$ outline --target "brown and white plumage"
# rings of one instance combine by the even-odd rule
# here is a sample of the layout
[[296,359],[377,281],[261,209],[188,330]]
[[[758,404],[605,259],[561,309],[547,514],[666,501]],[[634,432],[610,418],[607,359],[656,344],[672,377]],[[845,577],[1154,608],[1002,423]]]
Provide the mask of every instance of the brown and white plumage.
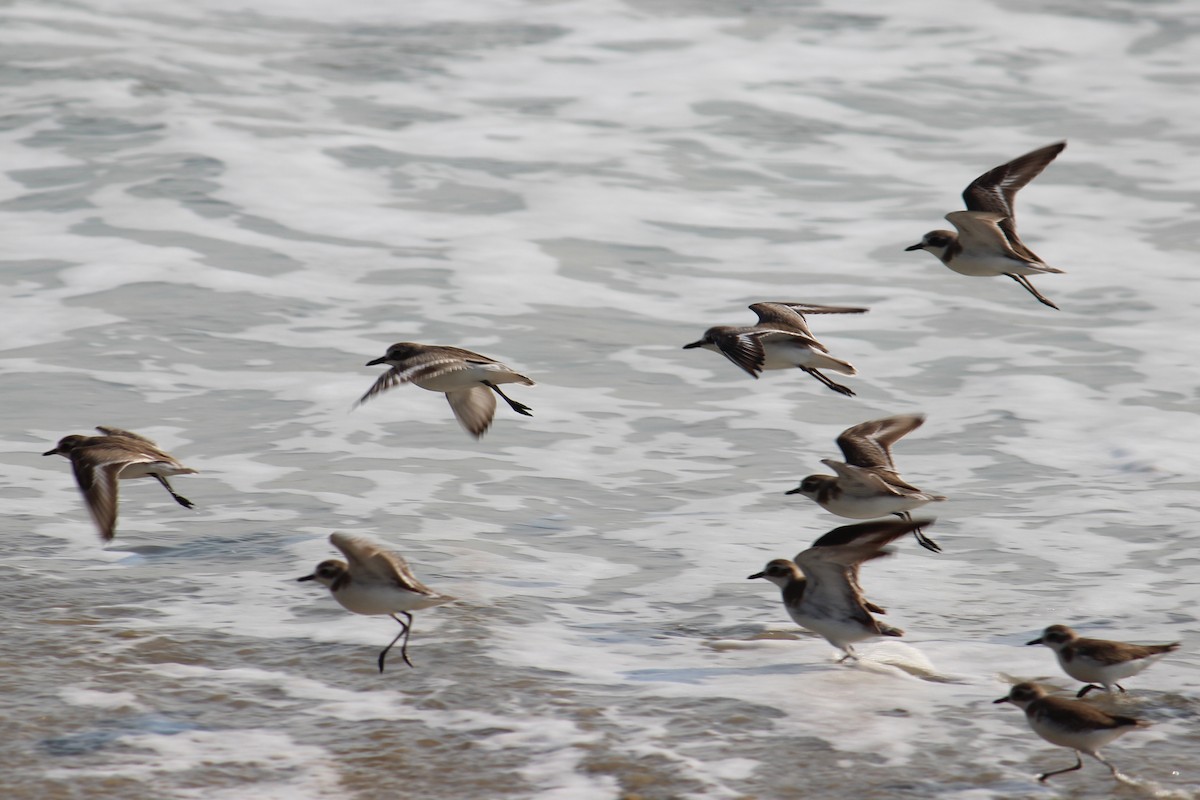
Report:
[[1082,765],[1080,753],[1088,754],[1109,768],[1114,777],[1119,776],[1118,769],[1099,755],[1099,748],[1132,730],[1148,726],[1146,722],[1131,717],[1109,714],[1085,702],[1049,696],[1041,686],[1031,681],[1014,685],[1007,696],[997,699],[994,703],[1011,703],[1022,709],[1032,730],[1045,740],[1053,744],[1076,750],[1077,762],[1074,766],[1040,774],[1037,779],[1044,782],[1052,776],[1080,769]]
[[[407,655],[407,645],[413,622],[411,612],[453,601],[454,597],[438,593],[421,583],[412,572],[403,556],[366,539],[335,532],[330,537],[330,542],[345,555],[346,561],[332,559],[321,562],[312,574],[301,577],[298,581],[316,581],[329,588],[334,598],[346,609],[359,615],[389,615],[401,625],[401,631],[378,656],[378,668],[383,673],[386,654],[403,637],[402,658],[411,668],[412,664]],[[403,614],[408,621],[402,620],[395,614]]]
[[925,234],[921,242],[905,250],[928,250],[952,270],[961,274],[975,276],[1005,275],[1013,279],[1045,305],[1058,309],[1056,305],[1038,292],[1025,275],[1064,272],[1046,264],[1022,242],[1016,231],[1015,210],[1015,194],[1044,170],[1067,145],[1060,142],[1033,151],[992,169],[975,179],[962,194],[968,210],[952,212],[946,215],[957,231],[936,230]]
[[533,381],[494,359],[457,347],[402,342],[391,345],[384,356],[367,362],[367,366],[386,364],[391,366],[358,401],[357,406],[388,389],[409,382],[427,390],[445,393],[456,419],[472,435],[478,438],[490,427],[496,406],[494,392],[504,399],[515,412],[527,416],[532,416],[530,407],[510,399],[497,384],[514,383],[534,385]]
[[863,562],[890,555],[893,551],[887,545],[920,525],[931,525],[933,520],[911,521],[881,520],[839,527],[821,537],[809,548],[796,555],[794,560],[776,559],[770,561],[762,572],[751,575],[749,579],[765,578],[780,587],[785,608],[795,623],[816,633],[846,653],[842,660],[856,658],[852,643],[877,636],[903,636],[903,631],[874,618],[871,613],[884,613],[884,609],[866,600],[859,582],[859,568]]
[[1117,681],[1136,675],[1167,654],[1178,649],[1179,643],[1151,645],[1139,645],[1107,640],[1080,637],[1075,631],[1064,625],[1051,625],[1044,630],[1042,636],[1027,643],[1027,645],[1045,645],[1054,651],[1060,666],[1068,675],[1087,684],[1075,695],[1081,698],[1094,689],[1102,688],[1111,693],[1113,685],[1122,692],[1126,691]]
[[850,363],[829,355],[826,347],[814,337],[806,322],[805,314],[830,314],[865,313],[867,308],[830,306],[801,303],[759,302],[748,307],[758,315],[758,323],[748,327],[718,326],[709,328],[700,340],[684,345],[684,349],[703,348],[718,352],[756,379],[763,370],[798,368],[811,375],[832,390],[848,396],[855,395],[850,389],[834,382],[818,370],[826,369],[853,376],[857,371]]
[[175,492],[167,480],[169,476],[197,473],[194,469],[186,467],[147,438],[129,431],[111,427],[97,426],[102,436],[69,435],[60,439],[55,448],[45,452],[44,456],[59,454],[70,460],[76,480],[102,539],[106,542],[113,539],[118,512],[118,480],[154,477],[180,505],[192,509],[193,503]]
[[[910,511],[931,502],[945,501],[946,497],[924,492],[901,478],[893,462],[891,447],[896,441],[924,423],[924,415],[909,414],[864,422],[846,429],[836,440],[847,462],[825,459],[821,461],[835,472],[835,476],[816,474],[805,477],[796,489],[790,490],[786,494],[800,494],[812,500],[831,513],[854,519],[868,519],[892,514],[908,520]],[[940,546],[916,529],[914,533],[919,543],[934,552],[940,552]]]

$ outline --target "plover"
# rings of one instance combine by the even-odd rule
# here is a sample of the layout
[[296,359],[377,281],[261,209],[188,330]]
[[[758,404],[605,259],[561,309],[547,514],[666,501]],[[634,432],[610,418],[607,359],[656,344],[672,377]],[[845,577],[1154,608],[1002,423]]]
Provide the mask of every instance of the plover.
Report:
[[765,578],[780,587],[785,608],[795,623],[820,635],[845,653],[839,664],[850,658],[857,659],[852,643],[879,636],[902,637],[903,631],[873,618],[870,613],[886,613],[884,609],[866,600],[858,581],[859,567],[863,562],[890,555],[893,551],[885,545],[919,527],[932,524],[932,519],[916,521],[881,520],[840,527],[827,533],[791,561],[784,559],[771,560],[762,572],[751,575],[748,579]]
[[[316,581],[329,588],[335,600],[350,612],[365,615],[388,615],[401,624],[401,631],[378,656],[378,671],[383,672],[387,653],[403,637],[401,653],[404,662],[413,667],[407,653],[407,646],[413,623],[412,611],[428,608],[449,602],[457,598],[433,591],[416,579],[402,556],[365,539],[334,532],[329,541],[343,553],[347,561],[332,559],[321,562],[312,574],[296,579],[301,582]],[[402,614],[406,619],[402,620],[396,614]]]
[[935,230],[925,234],[921,242],[906,248],[907,251],[926,250],[934,255],[951,270],[967,276],[992,276],[1005,275],[1017,282],[1042,303],[1057,310],[1056,305],[1037,291],[1026,276],[1036,274],[1063,273],[1063,270],[1048,266],[1021,241],[1017,233],[1014,206],[1016,193],[1040,173],[1066,147],[1066,142],[1060,142],[1036,150],[986,172],[974,180],[962,194],[968,210],[951,212],[945,217],[958,231]]
[[[831,513],[851,519],[869,519],[893,514],[904,519],[910,519],[909,512],[930,502],[945,501],[946,497],[924,492],[901,478],[893,463],[891,445],[905,435],[923,424],[924,415],[910,414],[869,421],[848,428],[836,439],[847,463],[825,458],[820,462],[830,467],[837,476],[815,474],[805,477],[797,488],[790,490],[786,494],[800,494],[812,500]],[[914,533],[920,545],[934,552],[942,551],[939,545],[915,528]]]
[[532,416],[530,407],[510,399],[497,385],[510,382],[534,386],[534,381],[489,357],[455,347],[402,342],[391,345],[385,355],[367,362],[367,367],[385,363],[390,367],[359,400],[357,405],[394,386],[410,382],[424,389],[444,393],[458,421],[473,437],[480,438],[491,425],[496,405],[493,392],[503,398],[514,411],[525,416]]
[[119,428],[98,426],[101,436],[68,435],[62,438],[53,449],[45,452],[43,456],[62,455],[70,460],[77,483],[84,497],[86,504],[103,540],[107,542],[113,540],[118,508],[118,480],[153,477],[167,490],[175,501],[186,508],[194,508],[192,502],[176,493],[167,480],[170,476],[197,473],[195,469],[186,467],[147,438]]
[[1086,684],[1075,696],[1082,698],[1091,690],[1102,688],[1111,693],[1113,685],[1124,694],[1125,690],[1117,681],[1134,676],[1169,653],[1179,649],[1179,643],[1155,645],[1138,645],[1100,639],[1082,638],[1072,629],[1064,625],[1052,625],[1044,629],[1041,637],[1031,641],[1027,645],[1044,645],[1054,650],[1061,668],[1070,676]]
[[1076,752],[1077,762],[1074,766],[1040,774],[1037,779],[1044,782],[1052,776],[1080,769],[1082,765],[1081,753],[1088,754],[1109,768],[1115,778],[1119,776],[1117,768],[1100,756],[1099,749],[1129,731],[1149,725],[1145,721],[1125,716],[1112,715],[1084,702],[1048,696],[1043,688],[1031,681],[1014,685],[1008,695],[993,701],[998,704],[1008,702],[1024,710],[1029,725],[1041,738],[1055,745],[1072,749]]
[[758,315],[758,322],[752,327],[717,326],[709,328],[700,340],[684,345],[683,349],[703,348],[719,352],[756,379],[763,370],[800,368],[832,390],[847,396],[855,396],[850,389],[831,380],[818,370],[825,369],[852,376],[858,372],[850,363],[829,355],[827,348],[816,339],[808,328],[805,314],[864,313],[867,308],[826,306],[801,303],[761,302],[748,307]]

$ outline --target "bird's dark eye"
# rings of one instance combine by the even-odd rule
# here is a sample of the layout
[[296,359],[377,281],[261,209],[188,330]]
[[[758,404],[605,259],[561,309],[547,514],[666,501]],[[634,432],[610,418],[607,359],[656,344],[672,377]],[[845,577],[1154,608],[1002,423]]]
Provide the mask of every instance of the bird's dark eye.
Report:
[[949,243],[949,238],[942,236],[935,236],[928,239],[927,244],[937,247],[946,247]]
[[817,491],[820,485],[819,479],[810,476],[810,477],[803,480],[800,487],[803,492],[813,492]]

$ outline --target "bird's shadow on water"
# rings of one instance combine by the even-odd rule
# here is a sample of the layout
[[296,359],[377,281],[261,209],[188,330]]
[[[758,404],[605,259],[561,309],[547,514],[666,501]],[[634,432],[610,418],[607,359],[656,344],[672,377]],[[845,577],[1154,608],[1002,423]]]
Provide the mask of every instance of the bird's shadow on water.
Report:
[[905,675],[933,683],[968,683],[962,679],[941,674],[915,664],[895,663],[863,659],[857,662],[842,664],[832,661],[828,663],[808,664],[780,663],[754,667],[719,667],[633,670],[624,674],[631,681],[651,682],[655,681],[690,684],[700,684],[715,679],[773,675],[797,675],[848,669],[857,669],[894,677]]
[[143,714],[124,718],[118,718],[100,721],[87,730],[79,731],[62,736],[44,739],[38,744],[41,750],[51,756],[82,756],[104,749],[129,736],[146,734],[171,735],[201,729],[199,725],[183,719],[159,714]]
[[713,679],[732,678],[741,678],[758,675],[795,675],[825,671],[836,665],[775,664],[758,667],[724,667],[660,669],[643,669],[626,672],[625,677],[631,681],[701,684]]
[[237,537],[207,537],[168,544],[126,544],[118,542],[107,547],[106,551],[127,555],[117,563],[125,565],[169,559],[207,559],[217,556],[225,558],[241,558],[253,551],[265,549],[264,545],[249,541],[243,536]]

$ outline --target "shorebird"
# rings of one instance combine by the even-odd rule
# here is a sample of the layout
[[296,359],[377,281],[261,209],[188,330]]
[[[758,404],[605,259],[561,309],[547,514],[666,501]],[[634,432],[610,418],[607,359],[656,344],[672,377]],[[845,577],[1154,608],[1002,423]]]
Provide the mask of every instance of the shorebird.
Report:
[[750,575],[748,579],[765,578],[781,588],[784,607],[796,624],[818,634],[845,653],[838,663],[857,658],[852,643],[878,636],[902,637],[903,631],[874,618],[871,613],[886,613],[884,609],[866,600],[858,581],[859,566],[864,562],[889,555],[894,551],[885,546],[918,527],[932,525],[933,519],[914,521],[881,520],[839,527],[825,534],[792,560],[774,559],[761,572]]
[[1040,774],[1037,779],[1042,783],[1052,776],[1081,769],[1082,765],[1081,753],[1086,753],[1108,767],[1115,778],[1121,776],[1115,766],[1100,756],[1098,749],[1133,729],[1149,726],[1145,721],[1125,716],[1112,715],[1084,702],[1048,696],[1043,688],[1031,681],[1014,685],[1007,696],[997,699],[994,703],[1011,703],[1024,710],[1029,725],[1041,738],[1055,745],[1072,749],[1076,752],[1077,762],[1074,766]]
[[479,438],[491,425],[496,405],[492,391],[502,397],[514,411],[525,416],[532,416],[530,407],[509,398],[497,385],[510,382],[533,386],[535,382],[490,357],[455,347],[402,342],[391,345],[384,356],[367,362],[367,367],[386,363],[390,367],[359,400],[357,405],[394,386],[410,382],[426,390],[444,393],[457,420],[472,436]]
[[[335,600],[346,609],[359,615],[389,615],[401,625],[401,631],[378,656],[378,671],[383,672],[387,653],[403,637],[401,655],[406,665],[413,666],[407,654],[407,646],[413,623],[412,611],[431,607],[449,602],[457,598],[433,591],[416,579],[402,556],[365,539],[334,532],[329,541],[345,555],[347,561],[332,559],[321,562],[312,574],[298,578],[299,582],[316,581],[329,588]],[[404,621],[396,614],[404,615]]]
[[[910,519],[910,511],[931,502],[945,501],[946,497],[924,492],[902,479],[896,470],[890,448],[896,441],[923,424],[924,415],[910,414],[869,421],[848,428],[836,439],[847,463],[825,458],[820,462],[830,467],[837,476],[815,474],[805,477],[797,488],[790,490],[786,494],[800,494],[812,500],[831,513],[851,519],[869,519],[889,515]],[[940,546],[917,529],[913,531],[918,543],[934,552],[941,552]]]
[[118,480],[153,477],[167,490],[175,501],[186,508],[193,508],[194,504],[177,493],[166,479],[171,476],[197,473],[195,469],[187,468],[149,439],[129,431],[111,427],[98,426],[101,436],[68,435],[62,438],[53,449],[45,452],[43,456],[62,455],[70,460],[76,480],[103,541],[111,541],[114,536],[118,504]]
[[967,276],[989,276],[1006,275],[1014,280],[1045,305],[1058,309],[1056,305],[1036,290],[1026,275],[1065,272],[1047,265],[1022,242],[1017,233],[1014,206],[1016,193],[1044,170],[1066,146],[1066,142],[1060,142],[1033,151],[988,171],[974,180],[963,193],[967,210],[950,212],[945,217],[958,231],[935,230],[925,234],[920,243],[907,247],[906,251],[927,250],[951,270]]
[[808,328],[805,314],[864,313],[867,308],[826,306],[801,303],[759,302],[748,307],[758,315],[758,323],[748,327],[718,326],[709,328],[700,340],[684,345],[683,349],[703,348],[719,352],[756,379],[763,370],[799,368],[833,390],[847,396],[854,396],[854,391],[833,381],[818,370],[825,369],[848,375],[855,375],[858,371],[848,362],[829,355],[827,348],[816,339]]
[[1055,652],[1060,666],[1069,676],[1085,683],[1076,696],[1082,699],[1090,690],[1102,688],[1111,694],[1113,685],[1122,692],[1126,691],[1117,681],[1136,675],[1169,653],[1179,649],[1179,643],[1155,645],[1138,645],[1100,639],[1082,638],[1072,629],[1064,625],[1051,625],[1044,630],[1042,636],[1027,643],[1027,645],[1045,645]]

